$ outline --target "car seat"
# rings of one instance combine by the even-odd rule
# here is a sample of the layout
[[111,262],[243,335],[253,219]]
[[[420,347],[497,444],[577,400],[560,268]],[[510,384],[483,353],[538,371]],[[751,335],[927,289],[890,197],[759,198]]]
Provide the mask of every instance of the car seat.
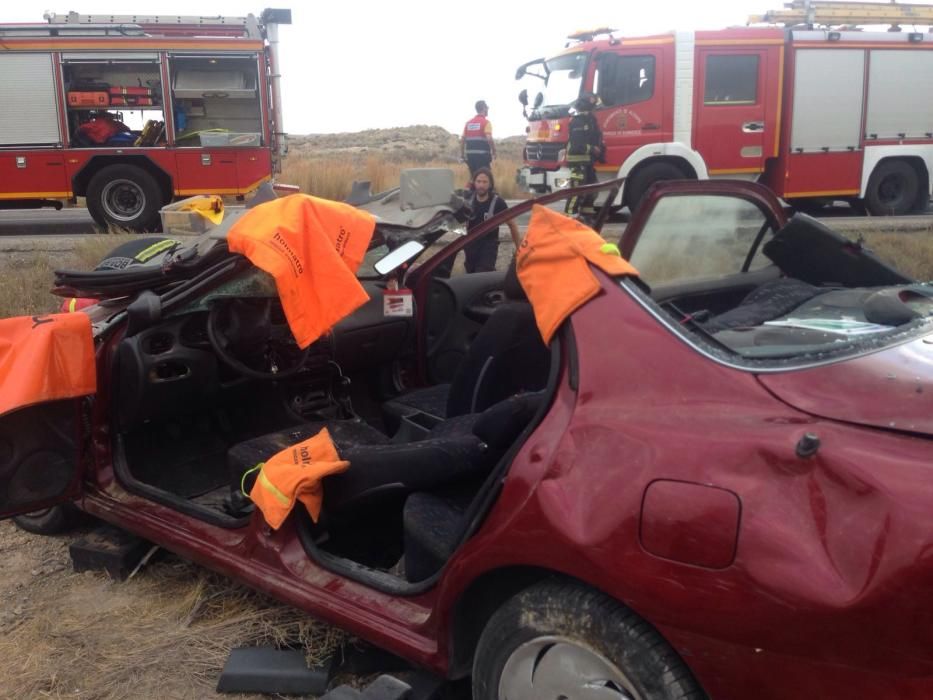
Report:
[[450,384],[441,384],[408,392],[383,404],[384,419],[388,429],[394,432],[404,417],[422,413],[440,419],[478,412],[514,394],[541,390],[545,387],[550,367],[550,351],[542,340],[536,324],[533,310],[518,280],[513,262],[506,273],[503,290],[507,301],[498,305],[470,345]]
[[[403,498],[414,491],[434,489],[483,476],[492,468],[532,419],[544,400],[543,391],[509,397],[477,414],[468,414],[448,419],[438,424],[422,439],[410,442],[395,442],[360,421],[334,421],[310,423],[286,430],[268,434],[239,443],[228,450],[227,457],[232,489],[238,493],[247,472],[276,453],[312,436],[326,426],[341,457],[351,463],[347,471],[323,478],[323,511],[330,521],[359,516],[361,507],[392,498]],[[242,485],[248,493],[256,474],[249,474]]]

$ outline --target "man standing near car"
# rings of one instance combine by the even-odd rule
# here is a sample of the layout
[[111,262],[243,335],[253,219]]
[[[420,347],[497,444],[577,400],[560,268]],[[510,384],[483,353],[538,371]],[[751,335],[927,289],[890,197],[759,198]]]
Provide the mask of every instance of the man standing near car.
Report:
[[480,167],[490,168],[492,160],[496,158],[496,153],[491,124],[488,119],[488,106],[482,99],[475,103],[476,115],[466,122],[461,139],[461,159],[466,161],[472,178]]
[[[472,180],[473,197],[470,201],[472,212],[468,225],[468,233],[508,208],[507,202],[496,192],[492,171],[487,167],[480,167],[474,174]],[[467,273],[495,271],[497,262],[499,243],[499,226],[481,238],[464,247],[465,259],[464,269]],[[520,234],[516,223],[513,218],[507,222],[516,251],[521,243]]]
[[[478,168],[469,185],[473,193],[468,202],[472,212],[467,225],[467,233],[471,232],[477,227],[508,208],[506,201],[496,192],[493,175],[489,168]],[[465,258],[464,269],[466,273],[485,272],[496,271],[499,249],[499,226],[482,237],[465,246],[464,251]],[[434,275],[443,278],[449,278],[452,272],[456,254],[449,257],[436,268]],[[514,219],[505,223],[509,228],[516,251],[521,243],[520,232]]]

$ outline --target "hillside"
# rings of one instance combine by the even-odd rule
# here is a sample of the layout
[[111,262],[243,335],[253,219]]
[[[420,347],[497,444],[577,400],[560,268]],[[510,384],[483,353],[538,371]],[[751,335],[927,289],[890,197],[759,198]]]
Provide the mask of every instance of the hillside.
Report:
[[[415,125],[388,129],[373,129],[352,133],[289,135],[289,151],[292,156],[313,156],[317,158],[335,158],[351,156],[364,157],[375,156],[385,160],[415,162],[437,161],[456,162],[459,157],[459,137],[438,126]],[[511,137],[496,140],[499,158],[505,159],[520,160],[524,141],[524,137]]]

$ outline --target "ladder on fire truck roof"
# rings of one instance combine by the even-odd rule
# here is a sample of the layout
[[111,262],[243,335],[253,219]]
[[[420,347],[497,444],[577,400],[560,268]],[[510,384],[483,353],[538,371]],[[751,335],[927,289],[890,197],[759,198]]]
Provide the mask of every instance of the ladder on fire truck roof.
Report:
[[898,28],[901,24],[911,25],[933,25],[933,6],[916,4],[900,4],[893,2],[882,3],[876,2],[839,2],[815,0],[795,0],[784,5],[786,9],[770,11],[764,14],[749,17],[749,23],[766,23],[791,25],[826,26],[859,25],[891,25]]
[[260,39],[264,37],[264,29],[270,25],[291,23],[290,10],[265,10],[258,20],[252,13],[243,17],[165,15],[116,15],[94,14],[88,15],[71,12],[65,14],[45,13],[46,23],[0,24],[0,37],[22,36],[133,36],[168,37],[218,37]]

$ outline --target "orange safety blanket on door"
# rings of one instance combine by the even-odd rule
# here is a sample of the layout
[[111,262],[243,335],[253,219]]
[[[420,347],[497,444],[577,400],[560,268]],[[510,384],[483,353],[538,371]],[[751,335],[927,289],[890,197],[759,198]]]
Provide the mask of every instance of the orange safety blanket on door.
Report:
[[588,264],[593,264],[611,275],[638,275],[637,270],[620,256],[616,246],[608,243],[594,231],[580,222],[539,205],[534,205],[526,234],[517,253],[517,274],[533,308],[539,330],[545,343],[549,343],[554,333],[568,316],[598,293],[600,285]]
[[250,498],[259,508],[270,527],[278,530],[298,500],[302,502],[315,522],[319,519],[323,496],[321,480],[324,476],[341,472],[349,467],[349,462],[340,459],[328,431],[325,427],[317,434],[278,453],[265,462],[258,465],[259,473],[249,494]]
[[293,195],[262,204],[247,212],[231,228],[227,235],[229,250],[245,255],[255,265],[275,278],[278,293],[289,325],[300,347],[307,347],[336,323],[368,300],[368,295],[355,277],[355,273],[365,254],[375,227],[374,216],[349,205],[304,195]]
[[96,373],[94,345],[90,318],[84,312],[25,317],[17,317],[0,320],[0,416],[16,409],[40,403],[94,394],[96,390]]

